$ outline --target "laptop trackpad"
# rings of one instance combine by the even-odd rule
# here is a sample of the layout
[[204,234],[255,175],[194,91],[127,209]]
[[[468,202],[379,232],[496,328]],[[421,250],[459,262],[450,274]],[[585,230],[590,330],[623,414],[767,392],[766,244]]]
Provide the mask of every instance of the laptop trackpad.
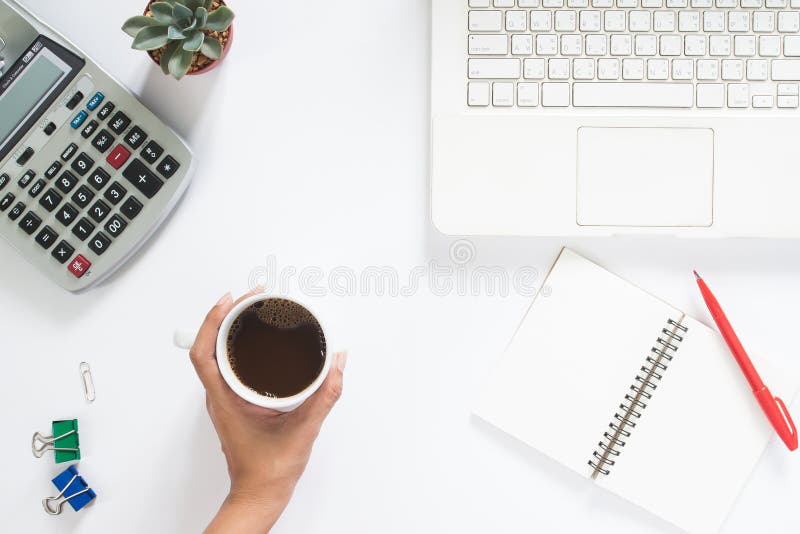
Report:
[[577,186],[577,223],[583,226],[710,226],[713,221],[714,134],[712,129],[694,128],[667,128],[583,127],[578,129]]

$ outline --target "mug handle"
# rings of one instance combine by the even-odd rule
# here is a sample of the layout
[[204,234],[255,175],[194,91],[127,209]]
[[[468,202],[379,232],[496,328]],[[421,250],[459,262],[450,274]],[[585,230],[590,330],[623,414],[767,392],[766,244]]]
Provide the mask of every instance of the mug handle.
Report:
[[196,339],[198,332],[196,331],[179,329],[174,332],[173,338],[173,342],[176,347],[187,350],[191,349]]

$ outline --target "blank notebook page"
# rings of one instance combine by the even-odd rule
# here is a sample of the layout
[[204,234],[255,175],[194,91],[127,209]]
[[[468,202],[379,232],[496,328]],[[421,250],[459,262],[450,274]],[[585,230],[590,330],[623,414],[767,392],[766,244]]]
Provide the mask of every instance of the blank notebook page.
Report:
[[[598,483],[692,533],[712,533],[717,532],[774,432],[751,392],[750,387],[720,335],[697,321],[688,318],[682,323],[689,328],[676,354],[621,454],[607,476],[599,478]],[[755,361],[757,367],[775,395],[794,390],[784,386],[763,362]]]
[[549,296],[539,295],[531,306],[497,367],[491,376],[475,410],[476,415],[583,475],[592,473],[588,461],[654,342],[670,317],[680,318],[680,312],[597,266],[568,249],[564,249],[545,283],[549,288]]

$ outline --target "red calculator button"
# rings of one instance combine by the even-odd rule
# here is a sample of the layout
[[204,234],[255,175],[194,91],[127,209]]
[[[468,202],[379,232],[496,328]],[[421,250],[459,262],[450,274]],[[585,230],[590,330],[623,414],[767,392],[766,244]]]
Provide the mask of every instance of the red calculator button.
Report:
[[129,158],[131,154],[123,145],[120,144],[115,147],[107,157],[107,161],[110,165],[116,169],[119,169]]
[[91,263],[85,258],[81,255],[78,255],[70,264],[68,268],[71,273],[77,278],[81,278],[91,266]]

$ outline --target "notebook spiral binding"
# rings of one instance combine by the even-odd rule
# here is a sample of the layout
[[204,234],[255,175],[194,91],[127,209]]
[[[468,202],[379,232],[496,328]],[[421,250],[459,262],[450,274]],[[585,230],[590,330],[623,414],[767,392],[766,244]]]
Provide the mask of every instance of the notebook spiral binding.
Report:
[[610,468],[614,466],[626,443],[648,403],[677,351],[688,329],[678,320],[669,319],[647,357],[645,363],[640,369],[613,418],[588,463],[593,469],[592,478],[610,474]]

